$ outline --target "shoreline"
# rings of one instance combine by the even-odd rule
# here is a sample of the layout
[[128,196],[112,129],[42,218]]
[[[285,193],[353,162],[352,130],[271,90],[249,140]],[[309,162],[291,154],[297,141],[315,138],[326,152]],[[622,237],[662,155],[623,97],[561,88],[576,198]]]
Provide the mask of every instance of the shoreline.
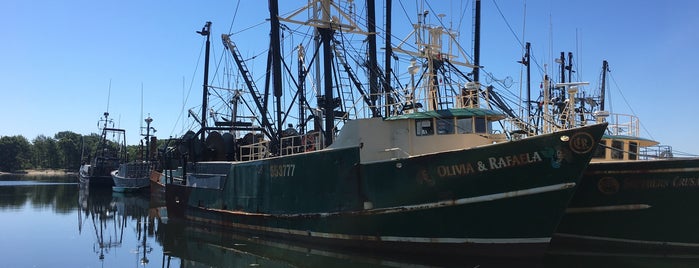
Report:
[[61,170],[53,169],[29,169],[25,170],[21,170],[14,172],[0,172],[0,176],[3,175],[19,175],[40,176],[55,176],[68,175],[77,174],[77,172]]

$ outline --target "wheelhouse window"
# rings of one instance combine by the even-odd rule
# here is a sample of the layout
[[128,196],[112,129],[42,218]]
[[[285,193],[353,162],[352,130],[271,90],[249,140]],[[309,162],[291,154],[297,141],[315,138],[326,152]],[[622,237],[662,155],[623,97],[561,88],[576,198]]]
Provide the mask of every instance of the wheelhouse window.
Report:
[[433,135],[434,133],[434,127],[432,119],[419,119],[415,121],[416,123],[416,135],[419,136],[424,136]]
[[623,154],[624,150],[623,145],[624,144],[623,141],[613,140],[612,143],[611,159],[623,159]]
[[472,133],[473,131],[473,122],[472,118],[468,117],[470,118],[460,118],[456,120],[457,126],[457,133],[460,134]]
[[638,156],[638,144],[639,143],[631,141],[633,142],[629,142],[629,154],[628,159],[631,160],[637,160]]
[[454,134],[455,128],[454,123],[454,119],[452,118],[448,118],[444,119],[438,119],[436,120],[437,130],[437,134],[442,135],[450,134]]
[[476,117],[475,120],[475,132],[478,133],[489,133],[487,132],[489,128],[488,123],[485,118]]

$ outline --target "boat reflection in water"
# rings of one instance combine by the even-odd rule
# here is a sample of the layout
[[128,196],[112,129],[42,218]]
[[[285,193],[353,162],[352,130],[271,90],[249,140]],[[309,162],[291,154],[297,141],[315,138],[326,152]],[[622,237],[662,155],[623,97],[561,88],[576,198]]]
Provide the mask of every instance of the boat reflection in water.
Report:
[[3,228],[0,232],[0,251],[2,255],[2,267],[246,267],[255,266],[278,267],[505,267],[699,267],[699,256],[681,255],[676,252],[633,252],[629,254],[613,254],[609,251],[594,255],[582,252],[556,252],[536,261],[464,258],[460,260],[436,258],[423,260],[410,256],[392,256],[373,253],[357,253],[295,243],[283,242],[244,235],[233,231],[222,232],[191,223],[172,219],[166,221],[165,209],[145,195],[119,195],[104,187],[102,191],[77,188],[74,175],[63,177],[40,177],[1,175],[0,180],[0,216]]
[[[118,254],[110,254],[117,248],[125,247],[138,256],[138,263],[144,265],[149,262],[148,255],[153,249],[147,241],[147,237],[153,237],[155,232],[155,217],[149,216],[149,195],[135,194],[113,193],[111,189],[90,188],[81,186],[79,196],[78,230],[80,234],[84,232],[94,232],[95,239],[93,250],[101,261],[111,255],[118,259]],[[124,236],[134,235],[134,229],[138,245],[123,245],[124,241],[135,241],[129,238],[125,240]]]
[[182,267],[251,267],[255,266],[266,267],[479,267],[541,267],[541,260],[520,259],[482,258],[471,258],[458,260],[441,258],[425,259],[402,255],[370,255],[365,252],[346,251],[333,248],[321,248],[311,244],[289,242],[288,240],[276,240],[247,235],[229,230],[212,229],[199,225],[193,225],[177,220],[171,220],[158,228],[161,235],[157,236],[163,247],[163,267],[178,267],[170,265],[174,259],[178,259]]
[[558,251],[550,253],[542,259],[484,258],[464,257],[460,259],[448,259],[437,257],[426,259],[414,256],[396,255],[369,255],[365,252],[345,251],[333,248],[321,248],[311,244],[289,242],[288,240],[275,240],[247,235],[229,230],[211,229],[198,224],[193,224],[173,219],[158,226],[158,242],[163,246],[163,267],[341,267],[532,267],[547,268],[570,267],[699,267],[699,256],[681,255],[670,255],[666,252],[647,252],[616,254],[611,252],[594,254],[588,252],[568,251]]

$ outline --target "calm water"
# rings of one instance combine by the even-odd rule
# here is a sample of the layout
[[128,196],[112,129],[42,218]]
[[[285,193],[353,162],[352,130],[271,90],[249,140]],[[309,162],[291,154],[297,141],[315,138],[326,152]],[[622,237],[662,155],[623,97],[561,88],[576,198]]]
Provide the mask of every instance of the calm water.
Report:
[[414,260],[393,257],[360,255],[260,239],[228,232],[222,232],[191,226],[172,220],[168,221],[162,204],[150,200],[149,195],[125,194],[83,189],[76,184],[74,176],[49,177],[11,176],[0,176],[0,267],[7,267],[699,267],[699,258],[664,258],[644,256],[594,256],[579,254],[550,256],[541,261],[519,261],[488,259],[469,259],[456,261],[440,260]]

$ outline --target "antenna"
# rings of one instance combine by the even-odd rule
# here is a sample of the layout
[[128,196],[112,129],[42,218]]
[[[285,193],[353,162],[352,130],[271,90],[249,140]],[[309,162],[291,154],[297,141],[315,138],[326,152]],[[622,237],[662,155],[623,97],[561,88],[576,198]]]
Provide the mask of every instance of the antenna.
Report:
[[111,93],[111,85],[112,81],[111,78],[110,78],[108,90],[108,95],[106,111],[108,112],[109,110],[110,97]]
[[139,126],[142,131],[143,128],[143,121],[140,121],[143,116],[143,83],[141,83],[141,108],[139,120],[140,122],[140,126]]

